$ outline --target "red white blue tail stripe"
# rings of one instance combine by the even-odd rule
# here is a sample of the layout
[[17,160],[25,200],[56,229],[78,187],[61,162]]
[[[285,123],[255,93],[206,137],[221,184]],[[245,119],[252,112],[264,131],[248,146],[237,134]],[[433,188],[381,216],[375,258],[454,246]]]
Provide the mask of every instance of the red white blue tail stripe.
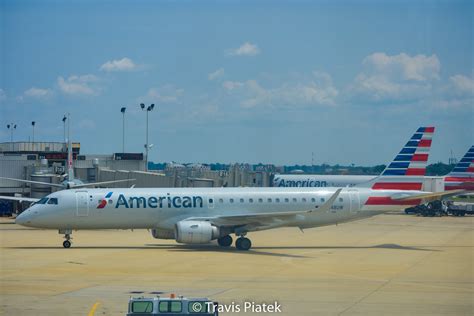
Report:
[[434,127],[420,127],[398,154],[390,165],[386,168],[382,174],[382,176],[424,176],[426,168],[434,131]]
[[369,197],[365,203],[366,209],[383,210],[389,210],[395,206],[406,205],[417,205],[421,201],[413,200],[393,200],[388,194],[383,192],[382,190],[422,190],[423,182],[423,178],[425,174],[435,127],[420,127],[401,150],[391,163],[387,167],[380,176],[373,180],[371,186],[373,190],[381,190],[380,193],[373,196]]
[[457,163],[453,170],[445,178],[445,191],[459,189],[474,190],[474,146],[471,147],[461,160]]

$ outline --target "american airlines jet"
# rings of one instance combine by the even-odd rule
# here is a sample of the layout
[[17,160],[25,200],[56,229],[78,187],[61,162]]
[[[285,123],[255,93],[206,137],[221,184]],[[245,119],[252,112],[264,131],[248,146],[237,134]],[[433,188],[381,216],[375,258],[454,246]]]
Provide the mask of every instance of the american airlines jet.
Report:
[[[228,247],[233,243],[232,234],[238,237],[235,243],[236,249],[247,250],[251,248],[251,242],[247,235],[252,232],[282,227],[296,227],[303,229],[345,222],[372,216],[386,211],[399,210],[418,204],[423,200],[442,196],[447,193],[433,193],[420,191],[422,183],[420,176],[424,175],[427,157],[427,152],[422,140],[425,132],[419,132],[416,139],[407,145],[401,161],[390,165],[383,174],[365,187],[341,188],[141,188],[119,189],[74,189],[55,192],[40,200],[16,218],[16,224],[38,228],[57,229],[66,238],[62,245],[68,249],[71,245],[71,235],[73,230],[108,229],[150,229],[153,237],[160,239],[175,239],[178,243],[201,244],[216,240],[221,247]],[[452,194],[459,193],[456,189]]]
[[[273,187],[343,187],[350,186],[350,187],[372,181],[378,176],[374,175],[323,175],[313,174],[305,175],[283,174],[278,174],[274,176],[273,183]],[[410,142],[419,142],[418,146],[427,150],[423,154],[417,155],[414,159],[421,161],[428,158],[429,149],[430,149],[435,128],[433,127],[420,127],[390,164],[399,164],[405,161],[403,155],[410,151],[409,146]],[[422,138],[418,139],[422,134]]]

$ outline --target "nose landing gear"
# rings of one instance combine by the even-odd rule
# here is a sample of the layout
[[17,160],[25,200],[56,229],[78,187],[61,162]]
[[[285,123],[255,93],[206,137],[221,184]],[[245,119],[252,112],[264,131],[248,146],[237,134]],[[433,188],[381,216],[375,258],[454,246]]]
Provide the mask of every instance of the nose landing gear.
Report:
[[63,243],[63,247],[66,248],[70,248],[71,246],[71,242],[69,240],[65,240]]
[[60,229],[59,232],[59,234],[64,234],[64,238],[66,239],[63,243],[63,247],[66,248],[70,248],[72,244],[70,240],[72,239],[71,234],[72,234],[72,230],[70,229]]

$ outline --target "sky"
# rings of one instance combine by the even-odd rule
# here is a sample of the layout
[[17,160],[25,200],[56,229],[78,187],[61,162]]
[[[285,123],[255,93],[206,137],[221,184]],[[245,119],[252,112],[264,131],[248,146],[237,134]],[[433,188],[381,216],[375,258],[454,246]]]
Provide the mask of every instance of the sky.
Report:
[[459,159],[474,142],[474,28],[473,21],[474,5],[471,1],[87,1],[0,1],[0,142],[10,142],[9,122],[16,124],[13,141],[26,141],[32,138],[31,122],[35,121],[35,141],[63,141],[63,114],[71,114],[71,140],[81,142],[81,152],[85,154],[107,154],[122,151],[122,114],[119,109],[125,106],[125,152],[143,152],[146,133],[146,112],[141,110],[139,103],[156,104],[149,116],[150,162],[236,162],[284,164],[311,164],[313,154],[315,163],[370,165],[388,163],[419,126],[436,126],[430,162],[447,162],[451,152]]

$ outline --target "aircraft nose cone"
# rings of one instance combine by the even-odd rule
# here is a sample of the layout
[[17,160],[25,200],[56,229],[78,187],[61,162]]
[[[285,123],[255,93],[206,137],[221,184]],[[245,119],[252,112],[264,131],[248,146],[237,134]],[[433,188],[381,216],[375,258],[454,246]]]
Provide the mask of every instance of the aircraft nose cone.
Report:
[[15,223],[20,225],[24,225],[28,224],[29,220],[30,220],[29,217],[30,217],[28,213],[29,213],[28,211],[24,211],[16,217],[15,222]]

